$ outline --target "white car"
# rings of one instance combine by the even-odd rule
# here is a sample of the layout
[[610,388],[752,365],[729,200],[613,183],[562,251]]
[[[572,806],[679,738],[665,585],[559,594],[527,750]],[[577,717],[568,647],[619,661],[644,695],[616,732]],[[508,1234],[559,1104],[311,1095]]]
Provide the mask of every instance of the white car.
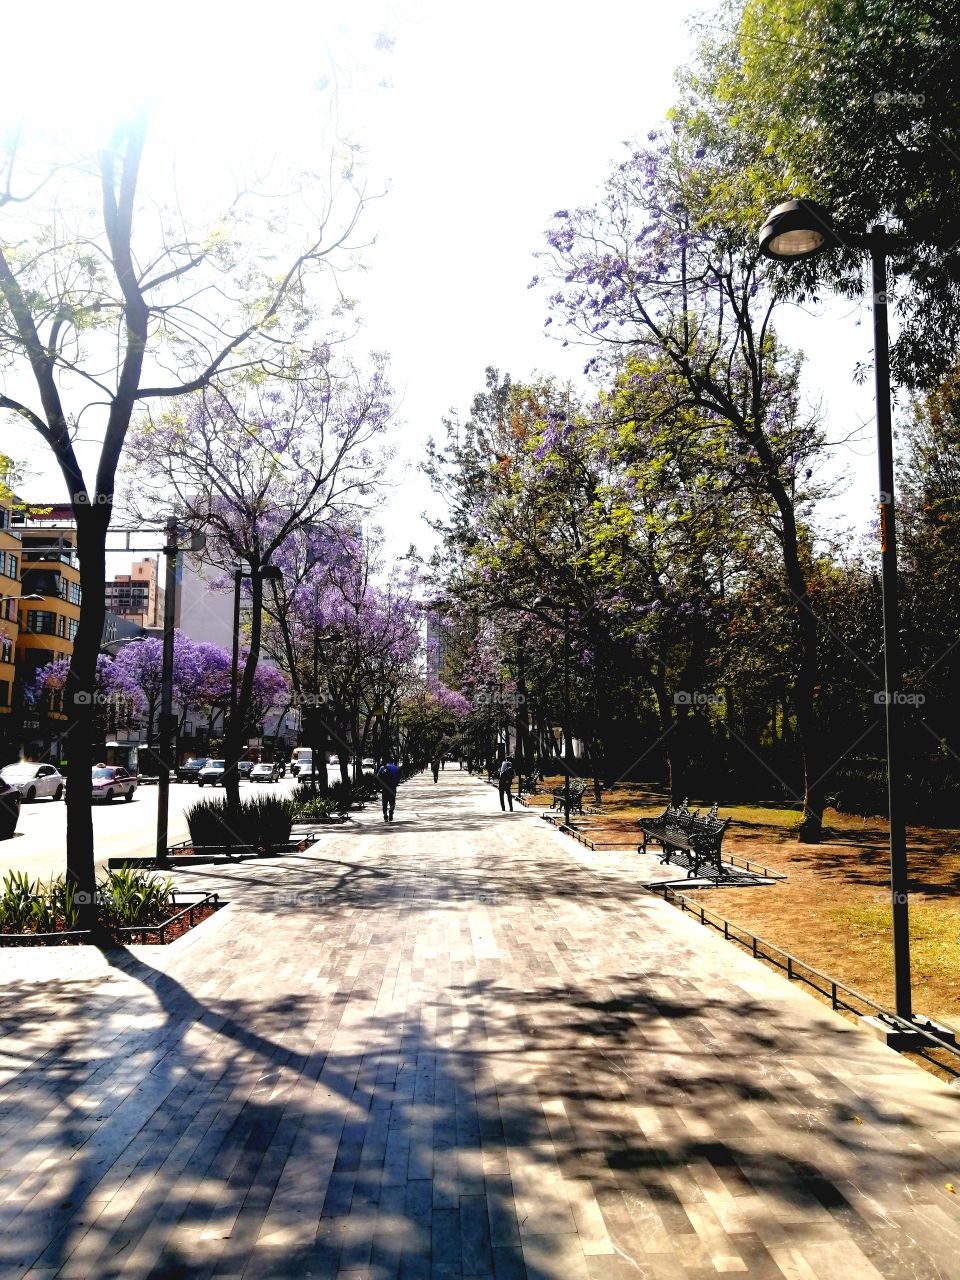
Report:
[[226,766],[225,760],[209,759],[206,765],[198,774],[198,784],[201,789],[205,785],[224,785]]
[[137,786],[137,778],[122,767],[99,765],[92,769],[92,798],[97,801],[112,802],[117,796],[122,796],[125,801],[131,801]]
[[273,762],[260,762],[253,765],[250,775],[250,782],[269,782],[274,783],[279,781],[281,775],[280,770],[280,764]]
[[22,799],[29,802],[39,798],[51,798],[57,802],[64,797],[65,780],[62,774],[52,765],[32,762],[23,762],[9,765],[0,770],[0,777],[9,784],[18,788]]

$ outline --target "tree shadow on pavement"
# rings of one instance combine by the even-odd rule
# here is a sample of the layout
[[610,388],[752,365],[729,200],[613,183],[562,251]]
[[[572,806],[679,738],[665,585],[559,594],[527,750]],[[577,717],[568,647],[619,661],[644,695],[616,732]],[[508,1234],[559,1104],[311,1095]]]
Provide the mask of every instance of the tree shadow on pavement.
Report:
[[[760,1001],[708,998],[664,971],[614,974],[572,982],[532,980],[525,988],[488,978],[451,985],[408,1005],[402,1016],[374,1013],[376,992],[361,971],[346,1003],[323,998],[302,975],[280,996],[200,996],[133,953],[109,954],[113,979],[8,984],[1,1031],[22,1065],[9,1071],[2,1095],[3,1265],[44,1274],[243,1277],[369,1275],[565,1276],[570,1232],[592,1230],[609,1275],[642,1274],[650,1253],[667,1259],[696,1239],[695,1223],[713,1218],[701,1187],[726,1196],[750,1196],[771,1224],[813,1222],[860,1243],[884,1275],[908,1265],[926,1277],[940,1274],[913,1231],[873,1230],[852,1193],[879,1199],[893,1183],[909,1196],[943,1171],[908,1119],[868,1104],[834,1074],[824,1056],[824,1033],[797,1029],[787,1012]],[[727,1240],[751,1268],[763,1251],[755,1236],[731,1234]],[[28,1045],[39,1040],[42,1052],[30,1063]]]

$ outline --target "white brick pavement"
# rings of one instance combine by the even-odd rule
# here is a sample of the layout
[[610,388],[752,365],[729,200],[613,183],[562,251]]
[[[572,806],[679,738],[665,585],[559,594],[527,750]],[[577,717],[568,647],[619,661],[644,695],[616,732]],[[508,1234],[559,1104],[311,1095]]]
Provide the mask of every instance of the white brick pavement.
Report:
[[189,882],[228,889],[231,907],[176,945],[103,955],[89,948],[0,952],[0,1277],[460,1277],[668,1280],[732,1273],[803,1280],[960,1277],[960,1167],[960,1097],[638,887],[636,857],[584,850],[524,811],[501,816],[495,791],[450,769],[402,787],[396,823],[385,828],[375,809],[298,857],[195,870]]

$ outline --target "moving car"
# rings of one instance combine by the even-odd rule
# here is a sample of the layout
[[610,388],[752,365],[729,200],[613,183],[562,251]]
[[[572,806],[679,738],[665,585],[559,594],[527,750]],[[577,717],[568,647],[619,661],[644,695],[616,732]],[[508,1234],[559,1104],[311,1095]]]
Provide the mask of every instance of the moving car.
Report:
[[225,760],[208,759],[205,765],[200,771],[198,777],[198,783],[201,788],[205,785],[223,785],[225,776]]
[[291,772],[294,777],[300,776],[301,769],[305,768],[309,771],[312,764],[312,748],[299,747],[294,749],[291,758]]
[[238,761],[238,771],[240,779],[250,779],[253,763],[251,760],[246,759]]
[[6,782],[0,776],[0,839],[7,839],[12,837],[16,829],[20,811],[21,799],[19,788]]
[[209,763],[208,758],[191,758],[176,768],[176,776],[178,781],[183,782],[190,783],[198,781],[200,771]]
[[33,762],[21,762],[6,766],[0,772],[0,779],[18,788],[22,799],[29,802],[39,798],[51,798],[57,802],[64,797],[65,780],[62,774],[53,765]]
[[254,765],[250,773],[250,782],[278,782],[281,776],[281,765],[277,762],[260,762]]
[[130,801],[137,786],[137,778],[120,766],[96,765],[92,771],[92,799],[99,801],[111,802],[118,796],[123,796],[124,801]]

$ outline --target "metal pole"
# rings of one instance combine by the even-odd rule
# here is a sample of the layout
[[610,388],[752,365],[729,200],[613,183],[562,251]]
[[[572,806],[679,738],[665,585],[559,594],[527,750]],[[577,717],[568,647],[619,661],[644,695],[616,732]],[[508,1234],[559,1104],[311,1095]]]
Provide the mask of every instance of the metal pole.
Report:
[[159,864],[166,863],[168,844],[170,769],[174,764],[175,746],[172,722],[174,641],[178,554],[178,525],[175,517],[169,517],[166,522],[165,559],[165,588],[160,717],[159,722],[159,761],[156,859]]
[[570,710],[569,611],[569,605],[565,604],[564,609],[564,760],[565,767],[564,794],[565,825],[570,826],[570,773],[571,769]]
[[[318,697],[319,665],[319,644],[318,627],[319,605],[319,587],[315,591],[315,605],[313,621],[313,657],[312,688],[314,702],[310,710],[310,731],[312,762],[312,782],[311,795],[318,795],[318,780],[321,763],[318,747],[318,724],[320,712]],[[322,762],[325,771],[325,758]]]
[[233,732],[237,705],[237,695],[239,652],[240,607],[240,594],[243,575],[242,569],[236,569],[234,573],[234,588],[233,636],[231,680],[230,715],[230,731]]
[[886,242],[885,227],[873,227],[869,240],[872,265],[876,398],[880,497],[883,631],[884,635],[885,709],[888,787],[889,835],[896,1014],[905,1019],[912,1019],[910,969],[906,835],[902,804],[903,787],[901,749],[902,723],[902,658],[899,628],[898,576],[897,567],[893,444],[892,437],[887,300]]

